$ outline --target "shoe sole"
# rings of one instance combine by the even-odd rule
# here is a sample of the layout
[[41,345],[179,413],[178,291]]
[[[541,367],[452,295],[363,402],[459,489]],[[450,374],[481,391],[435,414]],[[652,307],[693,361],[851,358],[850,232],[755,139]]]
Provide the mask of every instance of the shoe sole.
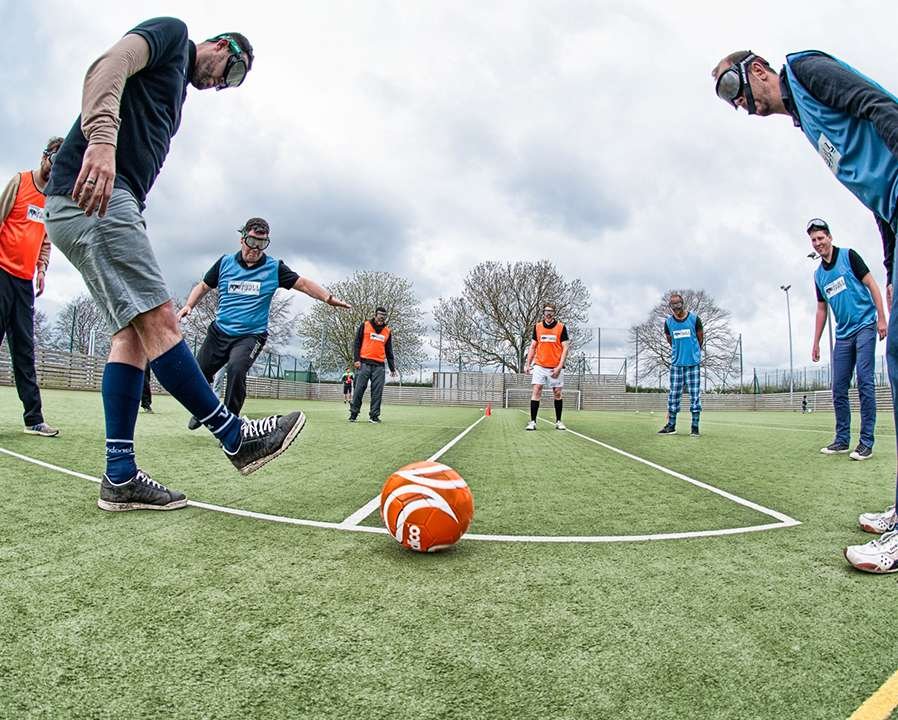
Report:
[[821,454],[830,455],[850,453],[850,449],[840,450],[830,450],[825,448],[820,450]]
[[858,461],[862,461],[867,460],[871,458],[871,455],[858,455],[855,453],[851,453],[849,457],[850,457],[851,460]]
[[39,431],[35,431],[30,429],[25,429],[24,432],[26,434],[39,436],[46,437],[55,437],[59,435],[59,429],[52,433],[48,433]]
[[180,509],[187,505],[187,498],[181,500],[173,501],[165,505],[159,505],[140,503],[116,503],[100,499],[97,502],[98,507],[103,510],[113,512],[120,512],[136,510],[149,510],[164,511]]
[[247,475],[251,474],[286,451],[305,426],[306,416],[301,411],[298,420],[290,430],[279,448],[268,455],[253,462],[238,471],[243,475]]
[[866,563],[862,562],[857,564],[851,561],[848,557],[848,550],[846,547],[843,551],[843,555],[848,563],[855,568],[862,571],[874,574],[889,574],[898,572],[898,564],[889,569],[883,569],[874,563]]
[[896,528],[893,526],[885,530],[881,528],[868,524],[865,524],[859,521],[858,526],[865,532],[876,535],[881,535],[886,532],[890,532]]

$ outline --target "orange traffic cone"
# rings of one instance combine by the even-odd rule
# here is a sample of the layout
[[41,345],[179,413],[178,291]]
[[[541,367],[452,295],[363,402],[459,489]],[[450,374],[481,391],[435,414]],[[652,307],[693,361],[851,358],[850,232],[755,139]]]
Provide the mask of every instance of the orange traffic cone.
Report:
[[491,403],[487,403],[485,411],[485,415],[487,416],[491,416]]

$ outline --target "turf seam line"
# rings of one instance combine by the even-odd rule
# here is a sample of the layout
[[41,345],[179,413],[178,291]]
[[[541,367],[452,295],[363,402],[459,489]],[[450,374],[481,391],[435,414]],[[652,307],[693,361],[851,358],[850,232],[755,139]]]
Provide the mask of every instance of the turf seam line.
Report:
[[[380,495],[378,494],[363,506],[347,517],[340,524],[341,527],[349,528],[357,526],[380,506]],[[470,425],[448,443],[427,459],[428,461],[435,462],[450,449],[483,420],[485,419],[486,415],[481,415],[475,422]]]
[[887,720],[898,703],[898,670],[888,680],[850,716],[849,720]]

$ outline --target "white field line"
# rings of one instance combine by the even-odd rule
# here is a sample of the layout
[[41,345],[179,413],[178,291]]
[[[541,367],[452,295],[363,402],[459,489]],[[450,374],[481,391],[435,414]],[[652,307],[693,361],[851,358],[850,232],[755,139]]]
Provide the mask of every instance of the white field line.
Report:
[[[551,536],[529,535],[488,535],[469,533],[464,535],[463,539],[498,542],[556,543],[599,543],[671,540],[732,535],[769,530],[800,525],[800,522],[781,514],[750,504],[763,512],[784,518],[781,522],[760,525],[716,530],[617,536]],[[386,528],[357,525],[347,525],[345,521],[338,523],[310,520],[256,512],[197,501],[188,500],[187,505],[210,511],[252,519],[291,525],[376,534],[387,534]],[[100,484],[98,478],[5,449],[0,447],[0,453],[50,470]],[[661,467],[573,431],[567,430],[571,433],[610,449],[621,454],[728,497],[736,497],[700,482]],[[435,461],[486,416],[482,417],[430,459]]]
[[[386,534],[386,528],[364,527],[342,528],[340,524],[328,522],[293,518],[216,505],[198,501],[188,500],[187,505],[211,511],[249,518],[281,523],[321,528],[340,529],[346,529],[364,532]],[[95,477],[36,459],[0,447],[0,452],[23,461],[64,474],[93,482],[99,484],[101,480]]]
[[[356,526],[380,507],[380,495],[378,494],[367,503],[342,521],[339,525],[342,528],[352,528]],[[486,415],[481,415],[478,419],[464,430],[438,451],[426,460],[434,462],[437,460],[450,449],[483,420],[485,419]]]
[[[641,463],[661,472],[694,485],[698,487],[721,496],[731,501],[772,517],[778,520],[780,525],[789,526],[799,525],[800,522],[784,514],[738,496],[655,463],[575,431],[569,429],[564,432],[571,434],[635,461]],[[744,532],[746,528],[730,530],[729,534],[740,531]],[[552,422],[540,417],[540,421],[550,424]],[[711,531],[717,534],[726,534],[726,531]]]

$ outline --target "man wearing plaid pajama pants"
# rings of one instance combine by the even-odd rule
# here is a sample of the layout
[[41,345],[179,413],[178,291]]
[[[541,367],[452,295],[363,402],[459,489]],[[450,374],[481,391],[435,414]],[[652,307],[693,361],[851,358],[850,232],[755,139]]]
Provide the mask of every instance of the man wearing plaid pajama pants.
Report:
[[665,336],[671,347],[670,389],[668,401],[668,422],[657,434],[670,435],[676,433],[676,417],[679,412],[684,385],[690,394],[691,428],[691,436],[698,437],[701,408],[700,389],[700,373],[701,351],[704,340],[702,321],[697,315],[686,311],[683,297],[676,292],[670,295],[669,304],[672,314],[666,319],[664,327]]

